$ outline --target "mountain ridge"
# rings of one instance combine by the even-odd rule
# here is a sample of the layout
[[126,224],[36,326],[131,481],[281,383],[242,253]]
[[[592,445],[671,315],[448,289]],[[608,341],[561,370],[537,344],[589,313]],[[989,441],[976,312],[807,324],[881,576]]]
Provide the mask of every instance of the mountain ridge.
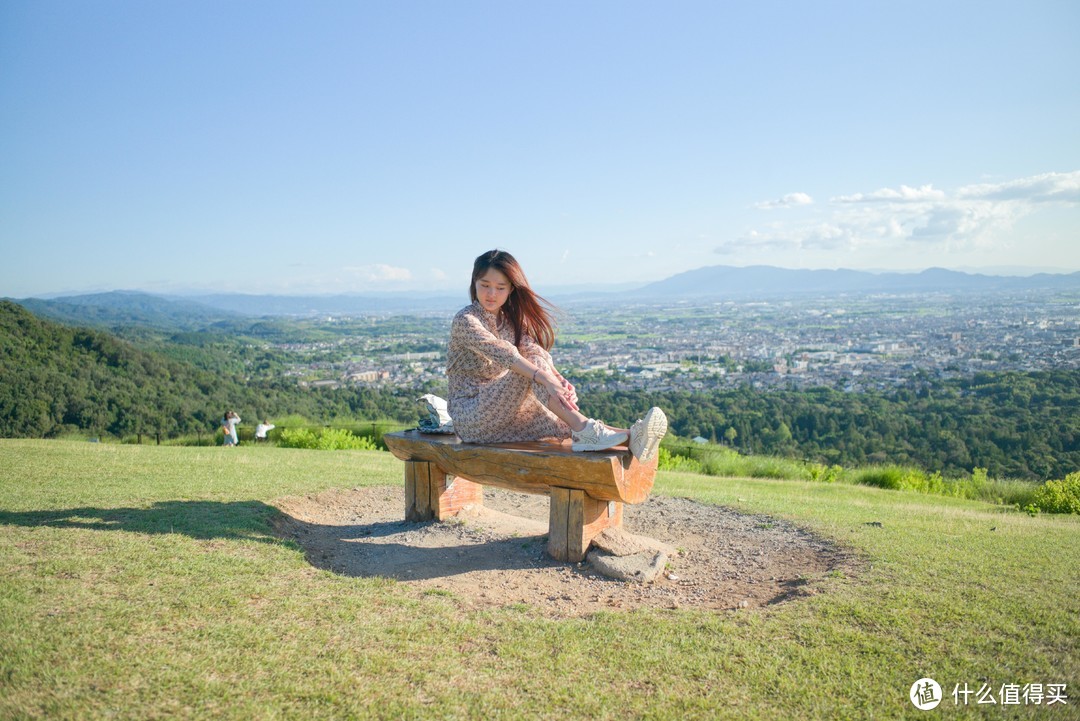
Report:
[[[917,272],[875,272],[844,269],[789,269],[763,265],[741,266],[716,265],[694,269],[633,288],[583,290],[577,285],[564,293],[555,288],[544,295],[556,303],[655,301],[773,299],[787,297],[865,294],[956,293],[1050,290],[1080,290],[1080,272],[1056,274],[1040,273],[1028,276],[1009,276],[978,274],[933,267]],[[70,324],[84,323],[99,326],[138,324],[187,329],[237,317],[344,315],[379,313],[451,312],[468,302],[464,292],[442,294],[437,291],[322,295],[224,294],[172,296],[126,290],[48,298],[11,299],[42,316]]]
[[933,267],[914,273],[887,272],[875,273],[845,269],[825,270],[787,269],[764,265],[743,267],[716,265],[687,271],[647,285],[634,292],[640,297],[656,298],[719,297],[744,298],[751,295],[774,297],[783,295],[877,293],[948,292],[966,292],[1045,289],[1049,290],[1080,289],[1080,272],[1061,275],[1041,273],[1030,276],[996,276],[968,273]]

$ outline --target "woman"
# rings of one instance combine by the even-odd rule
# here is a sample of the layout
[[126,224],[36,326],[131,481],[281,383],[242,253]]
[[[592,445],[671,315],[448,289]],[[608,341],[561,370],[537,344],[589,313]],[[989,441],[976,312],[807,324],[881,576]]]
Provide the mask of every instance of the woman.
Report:
[[448,354],[449,411],[457,434],[464,442],[495,443],[571,437],[573,451],[604,450],[629,441],[630,450],[641,462],[652,458],[667,427],[667,418],[659,408],[653,408],[629,430],[610,427],[598,420],[586,418],[578,409],[576,389],[555,369],[550,352],[555,337],[551,305],[533,292],[518,262],[507,251],[491,250],[476,258],[469,291],[473,303],[459,311],[453,319]]
[[233,446],[234,447],[238,445],[238,436],[236,426],[241,420],[238,414],[231,410],[227,411],[222,420],[224,436],[224,445],[227,447]]

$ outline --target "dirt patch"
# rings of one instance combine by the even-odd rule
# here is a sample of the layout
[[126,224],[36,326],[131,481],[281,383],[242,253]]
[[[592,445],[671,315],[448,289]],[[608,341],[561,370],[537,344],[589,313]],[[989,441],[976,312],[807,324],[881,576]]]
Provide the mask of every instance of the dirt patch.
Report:
[[659,540],[679,549],[659,579],[651,583],[616,581],[590,571],[586,564],[558,563],[545,554],[548,498],[485,488],[484,507],[446,522],[408,523],[404,522],[404,492],[399,486],[328,491],[314,496],[281,498],[273,503],[284,514],[275,521],[278,534],[297,541],[315,567],[350,576],[395,578],[416,593],[448,593],[474,609],[525,603],[552,617],[584,616],[600,610],[650,608],[734,609],[763,606],[814,593],[813,581],[832,570],[850,566],[850,559],[838,547],[782,520],[699,503],[684,498],[652,497],[642,504],[624,506],[624,529]]

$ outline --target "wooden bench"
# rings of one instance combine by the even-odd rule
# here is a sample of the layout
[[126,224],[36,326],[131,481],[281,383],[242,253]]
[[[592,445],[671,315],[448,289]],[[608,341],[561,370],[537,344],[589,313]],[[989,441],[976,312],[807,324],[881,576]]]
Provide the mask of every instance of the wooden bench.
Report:
[[527,442],[500,444],[471,444],[462,442],[455,435],[425,434],[415,430],[386,434],[383,438],[390,451],[405,463],[406,521],[443,520],[454,516],[466,506],[483,504],[483,486],[488,485],[526,493],[550,496],[548,553],[557,560],[575,562],[583,560],[594,537],[606,528],[622,526],[622,503],[639,503],[645,501],[653,487],[657,458],[642,464],[624,447],[598,452],[572,452],[569,439],[562,443]]

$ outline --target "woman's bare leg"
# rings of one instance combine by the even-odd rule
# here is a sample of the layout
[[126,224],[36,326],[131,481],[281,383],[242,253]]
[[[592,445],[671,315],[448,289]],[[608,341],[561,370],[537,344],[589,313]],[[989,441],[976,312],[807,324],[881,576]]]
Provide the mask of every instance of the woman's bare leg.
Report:
[[[587,417],[578,411],[569,409],[557,398],[549,397],[547,404],[548,409],[567,424],[575,432],[582,430],[584,428]],[[629,434],[629,430],[618,428],[605,424],[609,429],[616,432]]]
[[[536,372],[533,373],[533,382],[546,390],[546,407],[550,410],[561,420],[568,425],[573,432],[578,432],[584,429],[588,418],[577,409],[576,394],[563,378],[546,362],[541,359],[533,359],[538,371],[543,370],[546,374],[562,380],[565,388],[559,389],[568,397],[564,399],[556,394],[552,394],[551,387],[543,382],[537,383]],[[629,430],[614,427],[604,423],[603,425],[613,432],[629,434]],[[523,371],[521,375],[527,375]]]
[[572,431],[576,432],[582,430],[585,426],[587,418],[578,411],[567,408],[558,398],[549,396],[547,406],[553,413],[570,427]]

